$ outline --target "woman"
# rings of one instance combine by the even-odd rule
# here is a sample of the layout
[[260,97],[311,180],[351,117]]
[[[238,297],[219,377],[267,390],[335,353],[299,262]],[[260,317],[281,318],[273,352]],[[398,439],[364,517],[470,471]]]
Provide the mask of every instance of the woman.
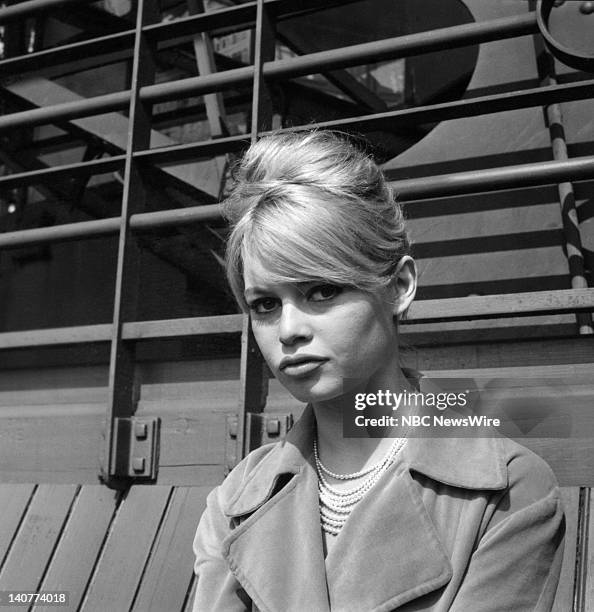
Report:
[[343,438],[343,415],[352,412],[355,396],[386,390],[394,393],[415,389],[415,379],[399,367],[398,324],[416,295],[416,269],[411,256],[402,213],[375,162],[344,139],[330,132],[272,134],[252,146],[242,160],[235,189],[225,205],[232,227],[227,250],[227,275],[238,304],[250,313],[253,333],[272,372],[296,399],[308,403],[304,413],[283,443],[268,445],[251,453],[210,496],[195,537],[197,587],[194,611],[256,610],[282,612],[427,610],[488,611],[550,610],[561,565],[564,518],[554,477],[544,461],[513,442],[499,438],[406,438],[406,431],[396,423],[385,437]]

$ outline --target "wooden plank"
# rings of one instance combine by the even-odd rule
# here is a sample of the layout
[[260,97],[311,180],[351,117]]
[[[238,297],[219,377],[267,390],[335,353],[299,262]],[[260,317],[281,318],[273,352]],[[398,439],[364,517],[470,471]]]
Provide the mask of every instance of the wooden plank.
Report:
[[242,315],[222,315],[214,316],[184,318],[169,320],[163,320],[147,321],[124,323],[122,335],[126,339],[141,339],[167,337],[186,336],[193,334],[199,335],[204,334],[241,333]]
[[22,519],[35,488],[35,485],[29,484],[0,484],[0,568],[2,567],[15,533]]
[[103,550],[92,577],[89,589],[80,609],[86,612],[99,612],[129,610],[133,604],[136,592],[152,549],[154,539],[167,506],[171,488],[167,486],[141,486],[132,486],[120,505]]
[[549,464],[561,486],[594,486],[594,438],[565,438],[557,439],[547,438],[543,439],[531,438],[525,438],[516,440],[540,456]]
[[[436,322],[526,315],[581,312],[594,310],[594,289],[569,289],[534,292],[415,301],[412,306],[408,317],[404,324],[405,331],[408,324],[430,321]],[[123,336],[127,339],[134,339],[185,336],[200,334],[239,333],[240,314],[212,317],[195,317],[178,320],[147,321],[124,323]],[[111,324],[4,333],[0,335],[0,348],[5,349],[21,347],[103,341],[108,341],[112,330]]]
[[58,344],[67,344],[106,341],[110,339],[112,328],[112,324],[100,324],[94,325],[23,331],[13,332],[5,332],[0,335],[0,348],[4,349],[17,348],[31,346],[42,346]]
[[515,316],[519,314],[558,313],[594,310],[594,289],[569,289],[549,291],[494,295],[419,301],[412,304],[407,320],[411,323],[423,321],[458,320],[466,319]]
[[149,563],[143,577],[142,582],[133,610],[137,612],[160,612],[164,610],[182,610],[187,593],[191,586],[194,560],[192,544],[198,521],[206,505],[206,497],[213,487],[179,487],[175,489],[164,520],[157,537]]
[[161,416],[161,438],[159,462],[163,466],[212,464],[223,463],[224,457],[226,419],[227,413],[194,407],[194,414],[183,405],[178,407],[175,414],[167,413],[163,414],[153,408],[152,415]]
[[[506,323],[511,320],[514,324],[502,326],[499,324],[505,320],[489,319],[480,320],[487,325],[469,325],[465,327],[460,326],[459,322],[448,322],[439,324],[443,326],[441,330],[427,331],[423,329],[424,324],[414,328],[414,333],[410,333],[411,328],[400,336],[401,346],[419,349],[430,348],[437,346],[459,345],[463,343],[475,344],[479,342],[491,343],[546,340],[575,337],[576,331],[575,321],[571,322],[575,317],[571,315],[558,315],[543,321],[543,317],[527,317],[523,319],[505,319]],[[438,324],[427,324],[434,327]]]
[[77,489],[75,485],[40,485],[35,493],[8,554],[0,575],[0,590],[37,591],[61,533]]
[[162,485],[189,486],[207,486],[213,488],[222,482],[226,474],[225,466],[221,464],[213,465],[199,465],[177,466],[160,466],[157,480],[157,484]]
[[[83,486],[74,503],[70,516],[42,584],[39,590],[52,591],[64,590],[69,592],[69,610],[77,610],[87,587],[94,566],[117,506],[119,494],[103,486],[98,485]],[[46,610],[47,606],[35,606],[33,611]]]
[[[405,364],[421,371],[507,367],[546,366],[556,366],[564,364],[582,364],[591,370],[594,359],[594,343],[591,336],[576,337],[570,338],[539,340],[490,342],[444,345],[414,349],[404,355]],[[524,370],[523,375],[529,374]]]
[[[82,389],[86,392],[106,387],[108,380],[107,366],[94,366],[82,365],[78,361],[75,366],[59,367],[46,365],[36,368],[30,366],[26,370],[3,368],[0,374],[0,393],[6,393],[24,391],[38,393],[41,389],[45,393],[55,390],[71,389],[73,391]],[[95,401],[86,395],[86,401]],[[102,396],[97,401],[104,401],[104,397]]]
[[565,487],[561,489],[566,519],[565,549],[564,550],[563,562],[559,584],[553,607],[551,612],[566,612],[572,609],[575,583],[575,570],[580,494],[580,487]]
[[77,483],[79,477],[82,481],[95,483],[99,469],[98,460],[101,436],[104,425],[104,414],[69,416],[56,416],[49,413],[45,418],[33,417],[0,419],[0,481],[35,482],[57,482]]

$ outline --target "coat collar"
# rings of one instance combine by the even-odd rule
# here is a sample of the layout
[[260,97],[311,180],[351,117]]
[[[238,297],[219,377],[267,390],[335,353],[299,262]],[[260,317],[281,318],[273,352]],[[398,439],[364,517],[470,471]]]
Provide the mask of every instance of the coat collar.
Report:
[[[507,468],[501,439],[496,437],[466,438],[462,445],[459,438],[436,438],[412,438],[408,440],[404,453],[408,468],[445,484],[467,489],[490,490],[504,489],[507,485]],[[308,465],[315,469],[313,458],[313,438],[315,434],[315,419],[312,407],[307,405],[302,416],[288,434],[285,440],[275,446],[267,456],[254,470],[250,476],[239,488],[226,507],[225,512],[230,517],[245,515],[254,511],[272,495],[278,478],[284,474],[298,474]]]
[[501,441],[494,438],[466,439],[462,445],[457,439],[409,439],[401,457],[382,478],[392,478],[390,487],[379,487],[375,496],[366,496],[355,508],[329,555],[324,560],[318,502],[317,479],[312,451],[315,422],[312,408],[308,406],[284,442],[274,446],[247,478],[224,508],[226,516],[243,519],[223,543],[223,552],[232,571],[260,610],[298,610],[355,612],[361,609],[376,611],[391,610],[446,585],[452,576],[452,568],[435,526],[424,505],[411,475],[415,471],[440,482],[468,489],[502,489],[508,483]]

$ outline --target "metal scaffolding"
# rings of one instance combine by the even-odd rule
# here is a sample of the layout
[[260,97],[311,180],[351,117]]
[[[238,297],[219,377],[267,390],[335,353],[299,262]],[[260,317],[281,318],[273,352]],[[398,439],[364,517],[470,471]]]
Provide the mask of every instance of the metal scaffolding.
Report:
[[[311,53],[299,57],[274,60],[275,24],[289,18],[347,3],[322,0],[257,0],[213,12],[197,14],[162,22],[156,0],[138,0],[136,27],[0,61],[1,78],[78,62],[88,67],[124,60],[132,61],[130,88],[77,101],[0,115],[0,134],[19,128],[53,124],[110,112],[126,112],[129,119],[128,143],[122,154],[0,177],[0,188],[23,187],[65,177],[87,177],[116,170],[124,176],[121,214],[108,218],[0,234],[0,249],[117,234],[119,239],[113,322],[109,324],[0,334],[0,349],[100,342],[110,343],[109,401],[105,453],[101,475],[106,483],[117,487],[133,478],[153,478],[154,469],[134,470],[117,460],[123,422],[133,422],[137,398],[134,371],[136,343],[142,340],[208,334],[242,334],[242,372],[237,459],[250,450],[244,433],[251,415],[263,411],[265,392],[263,365],[243,315],[135,322],[138,287],[138,236],[143,232],[220,219],[220,204],[209,204],[154,212],[146,210],[147,189],[142,172],[161,163],[178,163],[237,152],[273,128],[270,86],[277,81],[374,62],[540,33],[536,13],[451,27]],[[378,130],[385,126],[416,125],[585,99],[594,97],[594,78],[568,83],[557,83],[403,109],[379,112],[315,124],[320,127],[345,130]],[[249,87],[252,92],[252,118],[246,134],[216,137],[210,141],[150,148],[151,110],[156,103],[221,92],[238,87]],[[395,181],[392,186],[402,201],[579,181],[594,177],[594,155]],[[583,288],[554,291],[427,301],[416,304],[410,322],[474,319],[548,313],[585,313],[594,309],[594,290]],[[155,57],[158,51],[192,40],[198,33],[227,33],[255,27],[254,64],[163,83],[155,83]],[[51,10],[67,10],[68,0],[32,0],[0,9],[0,24]],[[311,129],[311,123],[296,129]]]

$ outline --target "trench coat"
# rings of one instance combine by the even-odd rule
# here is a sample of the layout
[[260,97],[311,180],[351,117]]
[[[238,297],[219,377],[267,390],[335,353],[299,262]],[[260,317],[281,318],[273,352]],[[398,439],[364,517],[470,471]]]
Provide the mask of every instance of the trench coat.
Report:
[[259,448],[246,457],[208,497],[207,507],[199,523],[194,542],[197,582],[194,612],[259,610],[263,612],[360,612],[417,611],[498,612],[550,611],[555,594],[562,560],[565,522],[557,483],[548,465],[532,452],[510,440],[501,438],[410,438],[393,465],[352,511],[328,556],[324,558],[318,503],[317,477],[312,452],[315,418],[309,406],[283,442]]

